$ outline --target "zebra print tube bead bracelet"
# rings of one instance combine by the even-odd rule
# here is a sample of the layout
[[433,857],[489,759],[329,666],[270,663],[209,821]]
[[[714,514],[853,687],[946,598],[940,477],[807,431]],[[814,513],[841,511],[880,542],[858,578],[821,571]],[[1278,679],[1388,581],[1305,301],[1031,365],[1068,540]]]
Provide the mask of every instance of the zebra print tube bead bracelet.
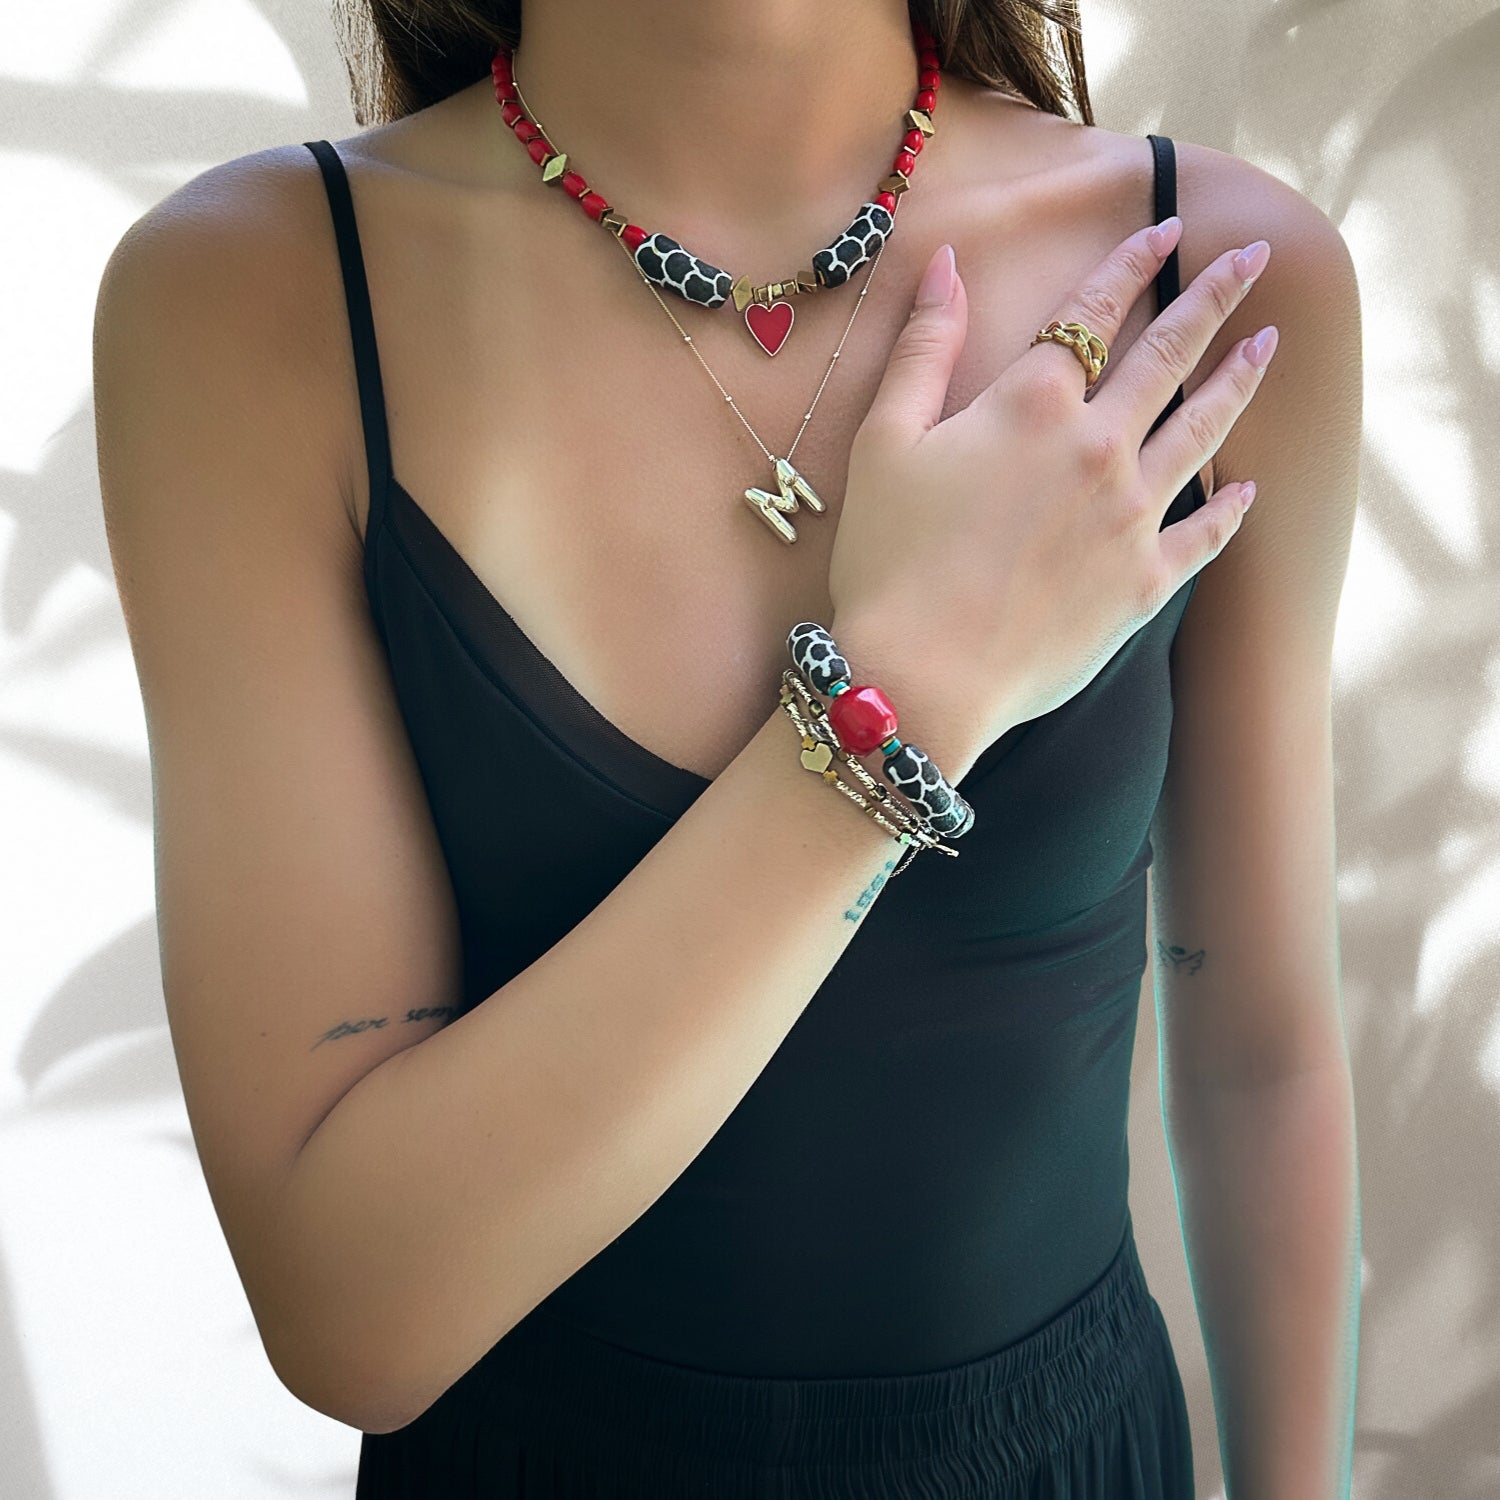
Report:
[[[939,845],[940,837],[918,810],[898,794],[876,781],[854,752],[844,745],[837,731],[829,719],[826,707],[796,668],[788,667],[782,673],[781,704],[804,739],[804,764],[830,781],[835,773],[825,768],[834,760],[842,762],[869,795],[870,800],[897,822],[911,837],[901,841],[919,843],[929,847]],[[804,720],[792,695],[801,700],[808,716]],[[832,755],[820,754],[819,745],[828,747]],[[879,819],[877,810],[871,814]]]
[[[802,740],[801,764],[848,797],[900,844],[911,846],[892,874],[900,874],[922,848],[933,848],[956,858],[958,851],[943,844],[937,834],[904,800],[877,783],[856,756],[840,743],[822,705],[794,668],[784,670],[779,700]],[[870,794],[869,798],[840,777],[836,767],[841,761]],[[799,696],[809,715],[805,720],[795,703]]]
[[793,665],[819,691],[832,698],[827,717],[842,741],[858,754],[880,749],[884,756],[881,770],[886,780],[914,805],[935,832],[956,838],[970,831],[975,821],[974,809],[951,785],[921,748],[896,738],[897,714],[886,695],[877,687],[853,684],[850,669],[830,633],[816,622],[804,621],[794,626],[786,639]]
[[[936,849],[957,857],[958,849],[951,849],[904,798],[880,785],[849,748],[842,744],[820,701],[793,666],[781,673],[780,703],[802,740],[802,765],[842,793],[899,843],[912,845],[912,859],[922,849]],[[842,762],[869,797],[840,777],[837,767]],[[808,712],[804,718],[795,703],[799,696]],[[911,863],[908,857],[899,868]]]

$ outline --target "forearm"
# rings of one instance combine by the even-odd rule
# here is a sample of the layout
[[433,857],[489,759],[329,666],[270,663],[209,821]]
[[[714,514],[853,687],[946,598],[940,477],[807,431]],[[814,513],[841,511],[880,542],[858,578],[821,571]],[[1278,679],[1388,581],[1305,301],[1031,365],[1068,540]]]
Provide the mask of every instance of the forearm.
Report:
[[1167,1092],[1167,1134],[1190,1273],[1210,1369],[1228,1500],[1343,1500],[1349,1489],[1359,1307],[1359,1238],[1356,1145],[1352,1087],[1346,1063],[1341,1060],[1278,1080],[1217,1088],[1199,1082]]
[[[759,1075],[851,939],[904,849],[848,799],[801,767],[793,727],[774,702],[763,728],[630,874],[559,943],[470,1012],[372,1071],[341,1100],[303,1148],[286,1196],[285,1240],[296,1249],[283,1306],[300,1350],[287,1363],[304,1371],[302,1399],[364,1427],[401,1425],[421,1412],[523,1316],[636,1220],[700,1153]],[[925,746],[953,777],[962,774],[980,747],[949,741]]]

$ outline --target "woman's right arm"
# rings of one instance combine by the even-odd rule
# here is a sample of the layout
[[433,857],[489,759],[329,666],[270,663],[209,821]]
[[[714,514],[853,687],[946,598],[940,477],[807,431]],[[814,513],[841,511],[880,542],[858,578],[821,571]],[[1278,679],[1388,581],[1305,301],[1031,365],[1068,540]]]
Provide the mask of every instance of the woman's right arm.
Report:
[[[799,763],[794,730],[771,698],[764,727],[627,878],[555,947],[466,1015],[449,1023],[460,981],[451,885],[362,592],[358,538],[339,495],[355,385],[323,192],[311,160],[299,176],[233,163],[206,174],[137,223],[111,257],[97,304],[95,384],[100,469],[109,540],[146,709],[153,777],[159,932],[166,1006],[190,1121],[211,1195],[269,1358],[282,1381],[306,1404],[363,1430],[383,1432],[413,1419],[535,1305],[639,1217],[703,1149],[760,1073],[846,946],[901,846]],[[924,726],[916,694],[871,635],[851,626],[840,642],[890,691],[930,754],[957,778],[983,747]]]

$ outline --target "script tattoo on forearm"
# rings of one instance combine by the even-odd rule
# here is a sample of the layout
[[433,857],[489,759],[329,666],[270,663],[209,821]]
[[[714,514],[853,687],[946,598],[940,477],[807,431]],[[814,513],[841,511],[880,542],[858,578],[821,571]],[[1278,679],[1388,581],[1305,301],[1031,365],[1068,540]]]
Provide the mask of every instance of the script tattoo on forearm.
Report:
[[858,922],[888,878],[889,873],[895,869],[895,861],[887,860],[881,870],[877,872],[861,893],[856,897],[854,907],[846,909],[844,915],[847,920]]
[[[382,1028],[388,1024],[390,1017],[380,1017],[351,1022],[341,1022],[322,1035],[309,1050],[313,1050],[323,1042]],[[434,1018],[441,1018],[446,1021],[457,1017],[457,1007],[446,1006],[442,1007],[425,1007],[408,1010],[402,1019],[406,1022],[416,1022]]]
[[1207,951],[1201,949],[1191,953],[1181,946],[1169,946],[1158,939],[1156,943],[1156,950],[1159,961],[1174,971],[1190,975],[1198,972],[1202,967]]

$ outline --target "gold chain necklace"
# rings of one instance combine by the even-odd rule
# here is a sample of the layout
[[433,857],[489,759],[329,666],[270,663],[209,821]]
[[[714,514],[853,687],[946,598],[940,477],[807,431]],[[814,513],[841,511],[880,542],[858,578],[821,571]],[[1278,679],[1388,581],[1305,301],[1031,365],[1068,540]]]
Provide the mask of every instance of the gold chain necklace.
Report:
[[[637,263],[628,246],[617,240],[627,258],[725,399],[771,464],[778,489],[774,492],[752,486],[742,492],[748,505],[785,544],[795,543],[798,534],[788,517],[798,510],[799,501],[818,514],[826,511],[826,504],[791,462],[791,456],[810,422],[864,300],[884,248],[884,242],[876,249],[846,326],[799,429],[785,457],[778,457],[761,439],[661,295]],[[518,97],[537,130],[544,130],[541,122],[525,103],[518,83],[512,83]]]

